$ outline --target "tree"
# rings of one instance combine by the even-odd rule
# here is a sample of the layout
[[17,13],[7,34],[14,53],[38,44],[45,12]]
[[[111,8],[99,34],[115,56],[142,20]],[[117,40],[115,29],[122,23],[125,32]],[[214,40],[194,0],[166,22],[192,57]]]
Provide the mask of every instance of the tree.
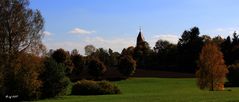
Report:
[[121,55],[126,55],[133,56],[134,55],[135,47],[131,46],[130,45],[127,49],[123,49],[121,53]]
[[[154,58],[154,60],[150,62],[155,62],[156,60],[158,66],[159,65],[160,67],[164,67],[165,69],[165,66],[168,70],[170,69],[166,67],[174,67],[174,66],[178,67],[178,63],[177,58],[178,57],[177,52],[177,47],[176,45],[164,40],[158,40],[155,45],[154,50],[155,55],[158,58]],[[150,56],[153,57],[154,57],[154,56]]]
[[158,40],[155,45],[154,50],[156,53],[165,53],[163,52],[167,53],[168,51],[166,50],[170,50],[169,47],[173,45],[169,42],[165,40]]
[[42,82],[39,78],[39,76],[42,71],[43,67],[42,58],[39,57],[31,54],[22,54],[18,57],[17,62],[14,67],[15,76],[15,82],[13,82],[17,91],[15,91],[17,94],[19,99],[22,100],[32,100],[40,98],[41,93],[40,90],[41,85],[42,87]]
[[65,49],[59,48],[61,49],[57,49],[57,50],[53,52],[52,57],[57,63],[65,65],[66,69],[65,70],[65,74],[69,76],[72,72],[74,64],[73,66],[73,64],[71,60],[69,52],[64,50]]
[[224,39],[220,36],[219,35],[213,38],[212,39],[213,42],[220,46],[224,41]]
[[127,55],[126,55],[122,57],[121,56],[119,63],[118,69],[120,73],[121,73],[127,77],[128,77],[134,74],[136,69],[136,62],[131,56]]
[[104,66],[104,62],[103,64],[99,59],[95,58],[92,58],[89,63],[88,68],[88,73],[96,78],[96,79],[100,79],[101,76],[105,73],[107,69],[105,65]]
[[71,83],[69,79],[65,75],[65,67],[62,63],[58,63],[54,60],[51,58],[45,58],[44,63],[44,69],[41,75],[40,74],[40,78],[43,82],[43,87],[41,88],[42,94],[42,98],[49,98],[58,96],[62,95],[66,95],[70,93],[67,93]]
[[84,67],[84,61],[83,57],[79,54],[75,54],[71,55],[71,60],[73,64],[74,67],[72,73],[73,76],[79,76],[79,75],[82,71]]
[[195,72],[196,65],[197,65],[196,61],[198,60],[198,57],[200,53],[201,49],[203,45],[203,41],[202,40],[199,36],[200,32],[198,27],[194,27],[192,28],[188,31],[189,30],[185,30],[182,35],[181,38],[180,37],[177,47],[178,45],[178,50],[180,57],[179,63],[181,64],[181,67],[188,68],[184,70],[186,71],[193,72]]
[[229,71],[228,75],[227,73],[227,78],[230,83],[234,84],[239,85],[239,64],[237,61],[237,63],[230,65],[228,69]]
[[71,55],[79,55],[79,51],[77,49],[73,49],[71,52]]
[[149,42],[143,41],[139,43],[137,43],[137,45],[134,49],[133,58],[136,60],[137,64],[137,68],[145,68],[148,66],[146,66],[149,62],[148,63],[147,59],[152,52],[153,52],[150,47],[148,43]]
[[232,47],[232,42],[230,36],[228,36],[221,45],[221,51],[223,52],[224,58],[226,65],[229,65],[233,63],[233,58],[231,57],[234,57],[230,55],[232,55],[231,51]]
[[59,49],[57,49],[57,50],[53,52],[52,57],[57,63],[65,63],[68,56],[67,52],[63,49],[61,48]]
[[110,63],[109,67],[114,67],[118,65],[118,60],[120,56],[120,53],[116,52],[113,52],[113,50],[109,49],[108,53],[109,51],[109,63]]
[[88,55],[86,56],[90,55],[96,51],[96,48],[92,45],[88,45],[86,46],[85,47],[85,55]]
[[[17,76],[14,75],[15,71],[13,66],[17,64],[17,60],[21,54],[28,53],[35,53],[36,49],[40,48],[42,48],[38,46],[42,46],[41,40],[43,36],[43,32],[44,22],[43,18],[39,10],[33,10],[27,6],[29,6],[29,0],[1,0],[0,3],[0,57],[0,64],[4,75],[3,76],[3,81],[4,91],[1,92],[1,96],[10,95],[15,95],[17,90],[15,90],[17,86],[16,86],[11,82],[16,82]],[[27,63],[31,63],[31,60],[30,62]]]
[[111,62],[109,53],[106,49],[101,48],[97,49],[93,54],[92,52],[91,56],[97,58],[102,62],[103,62],[106,67],[109,67]]
[[224,63],[223,55],[219,48],[218,47],[215,43],[209,42],[202,48],[202,51],[201,51],[198,65],[199,69],[196,73],[197,79],[197,83],[201,90],[207,88],[212,91],[217,90],[223,90],[224,86],[224,80],[226,75],[228,71],[226,66]]

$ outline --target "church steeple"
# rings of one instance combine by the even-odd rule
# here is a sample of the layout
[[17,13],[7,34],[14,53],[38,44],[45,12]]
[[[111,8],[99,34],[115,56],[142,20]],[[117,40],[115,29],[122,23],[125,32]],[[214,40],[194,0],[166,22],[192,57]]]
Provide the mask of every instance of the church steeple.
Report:
[[136,46],[145,41],[143,36],[141,26],[139,29],[139,33],[137,38],[137,42]]

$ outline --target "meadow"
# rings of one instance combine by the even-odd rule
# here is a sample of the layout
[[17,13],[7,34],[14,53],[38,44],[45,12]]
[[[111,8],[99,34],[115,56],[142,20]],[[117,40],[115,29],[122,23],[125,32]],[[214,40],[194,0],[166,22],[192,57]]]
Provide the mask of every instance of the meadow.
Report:
[[115,82],[114,83],[118,85],[122,92],[122,94],[114,95],[107,95],[85,96],[68,96],[60,97],[53,99],[49,99],[37,101],[38,102],[239,102],[239,88],[225,88],[225,91],[213,91],[201,90],[196,86],[196,82],[195,78],[129,78],[131,79]]

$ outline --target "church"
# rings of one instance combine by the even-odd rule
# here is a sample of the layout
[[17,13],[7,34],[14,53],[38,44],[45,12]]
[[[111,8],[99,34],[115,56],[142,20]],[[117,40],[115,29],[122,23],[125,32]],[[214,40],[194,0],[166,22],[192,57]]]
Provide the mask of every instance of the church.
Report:
[[136,47],[143,44],[144,42],[145,44],[145,40],[141,29],[140,27],[139,33],[137,37]]

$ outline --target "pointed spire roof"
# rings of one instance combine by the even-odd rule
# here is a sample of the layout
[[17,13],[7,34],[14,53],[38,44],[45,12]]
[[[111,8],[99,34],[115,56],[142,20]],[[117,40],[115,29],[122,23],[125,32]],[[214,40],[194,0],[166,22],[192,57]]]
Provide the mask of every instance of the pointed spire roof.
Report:
[[142,30],[140,25],[139,33],[137,38],[137,42],[140,42],[145,41],[143,35]]

